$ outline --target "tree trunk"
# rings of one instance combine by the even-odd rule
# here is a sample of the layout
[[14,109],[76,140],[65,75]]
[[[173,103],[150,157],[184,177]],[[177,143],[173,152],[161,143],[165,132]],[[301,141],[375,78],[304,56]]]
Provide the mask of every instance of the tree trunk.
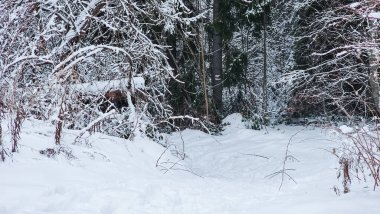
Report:
[[267,123],[268,109],[268,102],[267,83],[267,71],[268,73],[267,64],[267,14],[264,8],[263,19],[263,73],[262,88],[263,98],[262,109],[263,113],[264,123]]
[[[369,83],[371,91],[371,95],[374,102],[376,112],[380,114],[379,97],[379,93],[380,89],[378,79],[379,58],[379,55],[377,47],[374,47],[374,48],[370,50],[369,57]],[[377,30],[376,25],[373,20],[370,20],[369,22],[371,33],[371,42],[376,43],[376,40],[378,36],[377,34]]]
[[202,80],[202,89],[203,89],[205,105],[204,106],[206,118],[208,121],[209,117],[209,105],[208,100],[207,81],[207,75],[205,67],[205,62],[204,47],[203,42],[204,40],[202,34],[204,29],[203,26],[203,22],[201,22],[200,27],[201,31],[198,32],[198,37],[200,50],[199,59],[199,68]]
[[[213,98],[215,109],[216,107],[217,114],[221,115],[223,110],[223,99],[222,101],[223,88],[221,76],[222,72],[222,46],[223,46],[221,33],[220,30],[222,29],[215,29],[213,33],[212,64],[212,78],[213,94]],[[220,4],[221,0],[214,0],[213,5],[213,20],[214,24],[216,24],[221,21],[219,19],[220,8]]]
[[172,33],[174,34],[168,35],[167,40],[167,44],[171,47],[167,49],[168,60],[169,64],[173,70],[173,74],[174,76],[178,75],[178,66],[176,62],[177,58],[177,53],[176,48],[177,38],[176,34]]

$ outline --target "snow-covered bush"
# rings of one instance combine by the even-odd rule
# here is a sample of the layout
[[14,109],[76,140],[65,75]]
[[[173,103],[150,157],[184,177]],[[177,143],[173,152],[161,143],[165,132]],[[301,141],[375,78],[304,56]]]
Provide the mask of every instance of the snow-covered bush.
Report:
[[[0,90],[2,94],[0,102],[4,104],[4,109],[11,118],[32,117],[51,121],[56,124],[56,143],[59,144],[61,127],[69,127],[87,131],[96,124],[107,133],[131,138],[133,130],[137,132],[148,124],[155,124],[159,121],[170,116],[172,112],[166,101],[168,79],[173,78],[172,70],[167,60],[166,51],[169,47],[164,44],[158,44],[151,31],[152,26],[164,26],[167,31],[177,24],[186,25],[196,20],[182,18],[184,7],[182,1],[162,1],[100,0],[67,1],[61,0],[29,0],[25,1],[3,0],[0,4]],[[111,90],[120,90],[125,98],[125,103],[119,107],[105,95]],[[103,103],[108,103],[108,109],[102,110]],[[106,114],[114,108],[113,114]]]

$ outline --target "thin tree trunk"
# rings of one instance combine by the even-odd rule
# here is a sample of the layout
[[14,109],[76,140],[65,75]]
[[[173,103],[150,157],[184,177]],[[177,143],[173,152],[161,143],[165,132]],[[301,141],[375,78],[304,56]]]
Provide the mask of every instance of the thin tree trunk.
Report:
[[[203,19],[201,21],[199,27],[198,29],[197,27],[198,43],[198,51],[199,49],[198,58],[199,62],[198,63],[199,75],[201,79],[202,89],[204,96],[204,108],[205,112],[206,120],[209,120],[209,104],[208,91],[207,87],[208,85],[208,81],[205,63],[205,37],[203,36],[205,32]],[[197,1],[196,2],[197,14],[199,14],[201,10],[202,6],[201,7],[201,3],[199,0]]]
[[263,100],[262,106],[264,122],[266,123],[267,122],[266,119],[268,115],[268,105],[267,80],[267,56],[267,15],[264,9],[263,20],[263,78],[262,82]]
[[[380,89],[378,79],[379,58],[379,54],[377,48],[372,48],[369,54],[369,83],[371,90],[371,95],[374,102],[376,113],[380,113],[379,98],[379,93]],[[373,20],[370,20],[369,22],[371,33],[371,42],[376,43],[376,39],[378,38],[377,31],[375,24]]]
[[199,33],[199,37],[200,51],[199,61],[202,78],[202,86],[204,95],[205,107],[204,105],[207,121],[209,118],[209,105],[208,100],[207,81],[207,76],[205,66],[205,61],[204,50],[203,39],[202,35],[203,31],[203,23],[201,23],[201,29],[202,29]]
[[176,34],[171,34],[173,35],[168,35],[167,40],[167,44],[171,47],[167,49],[168,60],[169,64],[173,70],[173,74],[174,76],[178,75],[178,66],[176,62],[177,57],[177,53],[176,48],[177,38]]
[[[222,72],[222,37],[220,31],[220,29],[216,29],[213,33],[213,46],[212,51],[213,49],[212,56],[212,79],[213,93],[213,97],[214,105],[218,114],[221,115],[223,110],[223,99],[222,101],[223,88],[221,76]],[[220,5],[220,0],[214,0],[213,5],[213,22],[217,24],[220,20],[219,21]]]

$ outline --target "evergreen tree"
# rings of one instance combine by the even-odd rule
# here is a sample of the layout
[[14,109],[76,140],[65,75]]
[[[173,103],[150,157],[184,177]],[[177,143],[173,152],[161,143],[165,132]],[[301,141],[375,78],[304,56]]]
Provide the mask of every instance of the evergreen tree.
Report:
[[269,3],[269,1],[234,1],[220,0],[218,1],[214,1],[213,20],[210,30],[213,39],[212,60],[212,74],[213,98],[215,106],[219,115],[223,115],[223,104],[223,87],[230,87],[245,82],[244,78],[248,61],[246,53],[242,52],[240,47],[232,45],[235,36],[241,32],[241,30],[253,25],[257,27],[260,26],[261,7]]

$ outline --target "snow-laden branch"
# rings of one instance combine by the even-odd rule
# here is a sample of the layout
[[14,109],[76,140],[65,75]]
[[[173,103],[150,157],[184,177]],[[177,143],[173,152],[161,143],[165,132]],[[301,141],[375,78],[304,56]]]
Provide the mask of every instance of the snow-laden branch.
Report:
[[75,140],[75,142],[79,142],[77,141],[86,133],[91,131],[94,127],[95,126],[107,118],[116,113],[116,110],[114,109],[106,113],[102,114],[97,118],[91,122],[84,128],[82,129],[78,135]]
[[[129,60],[129,62],[132,62],[132,58],[127,51],[126,51],[122,48],[112,46],[104,45],[89,45],[91,46],[84,47],[74,52],[64,60],[57,65],[56,65],[52,71],[53,74],[56,73],[55,75],[60,78],[60,77],[64,76],[65,72],[69,69],[71,68],[79,62],[102,51],[102,50],[107,49],[115,52],[116,53],[122,52]],[[74,60],[72,59],[77,58]],[[70,63],[67,65],[65,64]]]
[[112,90],[118,90],[122,89],[125,90],[130,87],[129,82],[133,83],[132,88],[144,90],[145,88],[145,81],[143,77],[133,77],[132,81],[129,80],[129,78],[117,79],[118,80],[100,81],[94,81],[90,83],[71,84],[69,88],[74,91],[79,92],[91,94],[98,94],[101,92],[103,93]]
[[0,77],[11,67],[19,63],[30,60],[35,60],[46,63],[50,64],[54,64],[55,63],[51,60],[49,55],[47,56],[41,56],[32,55],[28,56],[22,56],[17,58],[12,62],[10,63],[5,65],[1,71],[3,73],[0,73]]
[[207,133],[211,133],[204,123],[198,118],[193,117],[188,115],[183,115],[185,116],[171,116],[167,118],[168,119],[160,122],[163,123],[167,123],[172,124],[168,121],[173,120],[187,120],[185,119],[191,120],[191,123],[194,124],[196,122],[200,124],[205,131],[207,131]]
[[87,7],[82,10],[79,15],[70,18],[75,18],[73,25],[69,31],[66,34],[63,41],[59,47],[58,49],[62,49],[67,45],[71,43],[75,40],[80,36],[84,34],[85,29],[89,26],[90,19],[94,16],[101,11],[102,8],[106,5],[106,1],[104,0],[91,0],[87,5]]

